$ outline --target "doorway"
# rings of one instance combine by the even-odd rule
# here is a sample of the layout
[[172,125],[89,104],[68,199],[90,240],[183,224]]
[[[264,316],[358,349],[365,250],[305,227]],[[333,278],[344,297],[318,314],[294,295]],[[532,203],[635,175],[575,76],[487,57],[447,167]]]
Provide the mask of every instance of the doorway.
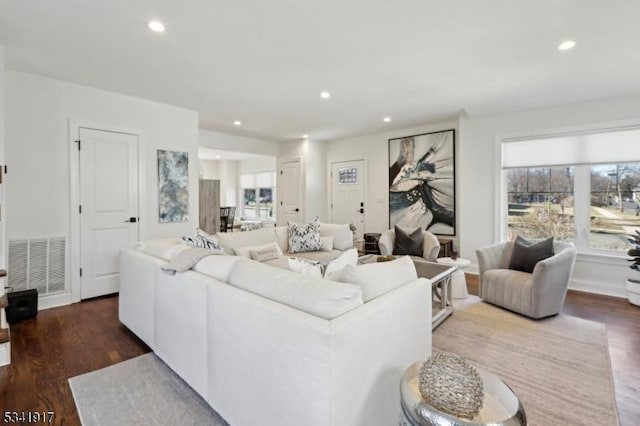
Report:
[[119,291],[119,253],[121,249],[133,247],[139,238],[138,135],[88,127],[77,127],[77,138],[74,142],[77,155],[77,199],[78,233],[75,240],[78,244],[78,250],[73,251],[79,268],[79,295],[73,299],[85,299],[113,293]]
[[364,159],[344,162],[336,162],[331,164],[331,214],[332,222],[338,224],[351,223],[356,226],[355,236],[358,241],[363,240],[365,221],[365,198],[364,200],[365,163]]
[[283,219],[281,223],[300,223],[303,218],[301,204],[302,197],[301,172],[301,159],[283,162],[280,168],[280,178],[278,184],[278,190],[280,194],[280,212],[279,216]]

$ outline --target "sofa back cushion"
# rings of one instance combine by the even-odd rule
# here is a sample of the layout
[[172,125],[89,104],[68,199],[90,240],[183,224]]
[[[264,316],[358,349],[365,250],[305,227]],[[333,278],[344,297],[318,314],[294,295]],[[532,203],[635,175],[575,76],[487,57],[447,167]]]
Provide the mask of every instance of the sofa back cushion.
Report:
[[225,253],[230,254],[234,254],[234,248],[238,248],[251,246],[262,245],[271,242],[276,241],[276,235],[274,227],[267,227],[256,230],[241,232],[237,232],[217,233],[216,236]]
[[227,255],[217,255],[213,256],[207,256],[200,260],[191,270],[210,276],[222,282],[227,282],[231,271],[234,265],[242,257]]
[[333,248],[339,250],[343,251],[349,249],[353,247],[353,235],[349,227],[349,224],[332,224],[320,223],[320,233],[321,237],[334,237],[333,242]]
[[169,261],[179,254],[181,252],[191,247],[186,244],[184,244],[180,238],[166,238],[164,239],[158,239],[136,242],[136,249],[149,255]]
[[362,288],[363,294],[363,299],[365,303],[388,292],[418,279],[416,268],[412,260],[409,256],[404,256],[389,262],[370,263],[356,266],[349,264],[342,269],[341,281],[358,285]]
[[285,269],[276,268],[241,257],[233,266],[230,273],[228,283],[234,286],[316,316],[326,319],[332,319],[363,304],[361,289],[358,286],[304,276]]

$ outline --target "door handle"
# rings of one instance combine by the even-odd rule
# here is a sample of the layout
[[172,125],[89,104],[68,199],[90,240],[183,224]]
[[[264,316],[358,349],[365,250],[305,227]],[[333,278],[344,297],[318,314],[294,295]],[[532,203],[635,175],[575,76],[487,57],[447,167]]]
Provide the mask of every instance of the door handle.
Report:
[[295,208],[294,210],[295,212],[299,212],[301,210],[299,208]]
[[124,221],[126,223],[135,223],[137,222],[137,218],[136,217],[132,217]]
[[364,209],[362,208],[358,209],[355,211],[362,214],[364,213]]

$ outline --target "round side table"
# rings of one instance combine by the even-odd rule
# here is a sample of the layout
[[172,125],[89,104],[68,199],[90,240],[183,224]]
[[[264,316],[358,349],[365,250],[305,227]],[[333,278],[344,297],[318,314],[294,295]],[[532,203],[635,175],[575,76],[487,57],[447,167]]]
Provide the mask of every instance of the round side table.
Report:
[[416,362],[407,369],[402,377],[400,386],[401,402],[401,410],[399,422],[399,426],[479,426],[483,425],[500,426],[523,426],[528,424],[524,408],[517,396],[506,383],[502,381],[499,377],[480,368],[475,367],[478,372],[483,383],[484,396],[483,403],[479,413],[472,419],[462,419],[440,411],[423,401],[419,389],[419,372],[422,362]]
[[452,275],[452,286],[451,290],[452,294],[452,298],[457,299],[466,298],[468,295],[467,285],[465,275],[462,269],[471,265],[471,260],[460,258],[453,260],[449,257],[437,258],[437,263],[456,266],[458,268]]

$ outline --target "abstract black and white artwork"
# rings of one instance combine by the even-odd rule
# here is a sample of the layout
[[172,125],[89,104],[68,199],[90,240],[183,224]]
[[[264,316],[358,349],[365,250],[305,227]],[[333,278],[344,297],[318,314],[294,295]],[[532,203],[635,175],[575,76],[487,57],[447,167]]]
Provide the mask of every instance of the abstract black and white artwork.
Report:
[[188,221],[188,208],[189,204],[188,183],[188,153],[184,152],[161,150],[157,150],[158,160],[159,198],[159,222],[163,223]]
[[455,236],[455,129],[443,131],[404,137],[389,140],[389,215],[390,229],[396,225],[403,228],[420,228],[428,230],[434,234]]

